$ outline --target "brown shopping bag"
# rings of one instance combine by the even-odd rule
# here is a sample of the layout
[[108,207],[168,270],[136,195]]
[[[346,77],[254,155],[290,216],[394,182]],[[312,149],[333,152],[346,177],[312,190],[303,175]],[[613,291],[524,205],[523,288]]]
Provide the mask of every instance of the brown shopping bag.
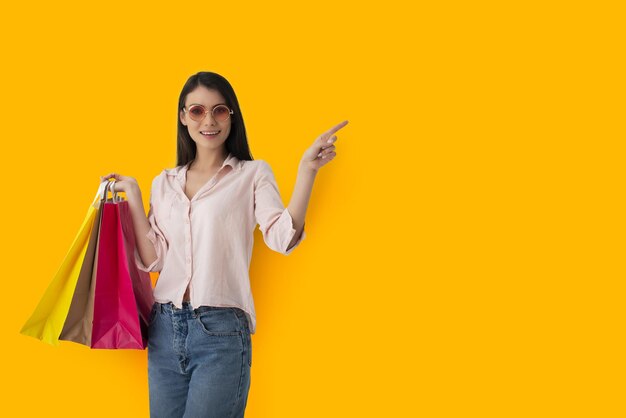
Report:
[[[101,199],[97,212],[85,257],[83,263],[79,276],[68,314],[62,331],[58,339],[62,340],[71,341],[91,347],[91,339],[93,315],[93,308],[95,292],[95,274],[97,270],[97,262],[98,240],[102,216],[102,202],[105,201]],[[104,196],[106,199],[106,190]]]

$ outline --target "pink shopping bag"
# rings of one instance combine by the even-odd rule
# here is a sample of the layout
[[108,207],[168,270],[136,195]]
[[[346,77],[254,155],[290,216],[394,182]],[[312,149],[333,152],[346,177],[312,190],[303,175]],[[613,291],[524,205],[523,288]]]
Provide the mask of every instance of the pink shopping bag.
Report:
[[134,258],[135,238],[131,214],[128,202],[119,198],[114,193],[112,201],[105,201],[102,208],[102,216],[99,233],[97,259],[91,348],[112,349],[145,349],[147,345],[147,336],[149,315],[154,301],[149,273],[139,270],[136,266]]

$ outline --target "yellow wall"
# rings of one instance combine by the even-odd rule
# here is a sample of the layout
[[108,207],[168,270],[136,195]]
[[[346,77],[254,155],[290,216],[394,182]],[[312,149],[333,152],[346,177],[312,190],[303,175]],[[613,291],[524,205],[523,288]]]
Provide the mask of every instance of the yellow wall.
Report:
[[350,123],[338,133],[337,157],[318,173],[306,219],[307,240],[288,258],[270,251],[257,228],[251,273],[258,322],[253,341],[252,383],[246,417],[608,417],[624,415],[623,269],[624,14],[611,2],[454,2],[390,2],[177,2],[167,6],[151,2],[78,3],[22,2],[4,6],[0,19],[2,42],[2,201],[1,210],[3,289],[1,412],[2,416],[127,417],[148,416],[147,351],[93,350],[66,341],[54,348],[19,333],[63,259],[104,174],[115,172],[138,178],[147,209],[151,180],[163,169],[175,166],[176,105],[184,81],[197,71],[213,71],[226,76],[239,96],[253,156],[271,163],[286,206],[290,200],[300,156],[321,132],[346,119]]

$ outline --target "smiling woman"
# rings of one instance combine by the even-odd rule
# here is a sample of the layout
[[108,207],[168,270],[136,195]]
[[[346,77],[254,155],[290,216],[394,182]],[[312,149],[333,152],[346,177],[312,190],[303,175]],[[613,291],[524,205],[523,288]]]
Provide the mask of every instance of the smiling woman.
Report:
[[[195,143],[196,151],[198,146],[202,147],[204,143],[197,143],[202,139],[211,139],[211,149],[221,148],[229,135],[232,123],[231,116],[234,112],[225,104],[226,100],[219,90],[215,89],[210,89],[201,84],[187,95],[186,103],[182,108],[180,115],[180,123],[187,127],[187,131],[191,139]],[[215,158],[211,157],[201,164],[201,171],[205,171],[216,164]],[[202,153],[197,159],[201,158],[206,154]],[[243,126],[243,121],[241,118],[241,123]]]
[[243,417],[250,387],[251,335],[256,331],[256,317],[249,276],[255,228],[258,224],[266,246],[275,251],[288,256],[305,238],[305,216],[315,177],[319,169],[335,157],[335,132],[345,125],[347,120],[317,137],[300,159],[296,184],[289,207],[284,207],[273,171],[266,161],[253,159],[249,150],[243,117],[233,88],[225,78],[215,73],[201,72],[190,77],[180,92],[177,119],[177,167],[164,170],[152,181],[149,212],[146,218],[139,188],[134,178],[116,175],[118,189],[127,193],[137,240],[134,257],[137,267],[144,271],[160,272],[154,291],[155,303],[148,332],[148,374],[151,417],[214,416]]

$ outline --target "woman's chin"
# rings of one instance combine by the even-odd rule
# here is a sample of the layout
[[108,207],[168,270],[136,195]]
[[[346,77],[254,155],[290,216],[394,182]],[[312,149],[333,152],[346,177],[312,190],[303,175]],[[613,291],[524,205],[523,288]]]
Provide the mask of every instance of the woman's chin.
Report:
[[203,139],[199,140],[193,141],[195,142],[197,147],[199,147],[211,149],[220,148],[224,142],[225,141],[215,141]]

